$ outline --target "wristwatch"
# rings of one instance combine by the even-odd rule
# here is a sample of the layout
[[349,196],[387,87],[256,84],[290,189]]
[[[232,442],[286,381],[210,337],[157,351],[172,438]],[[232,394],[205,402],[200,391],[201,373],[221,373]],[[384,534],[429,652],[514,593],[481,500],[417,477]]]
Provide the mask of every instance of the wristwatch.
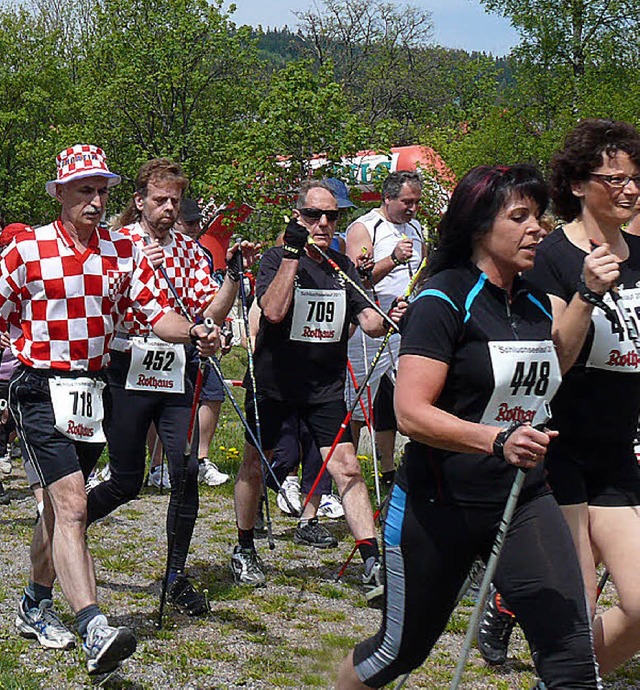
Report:
[[513,421],[510,426],[498,433],[494,441],[492,451],[493,455],[505,461],[504,451],[504,447],[511,434],[519,427],[523,425],[524,423],[520,421]]

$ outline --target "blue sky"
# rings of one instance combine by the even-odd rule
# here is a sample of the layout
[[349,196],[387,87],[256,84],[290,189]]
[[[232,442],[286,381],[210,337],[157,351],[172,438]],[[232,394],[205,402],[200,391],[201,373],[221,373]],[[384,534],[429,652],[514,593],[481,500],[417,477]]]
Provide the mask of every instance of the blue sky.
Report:
[[[518,37],[508,21],[497,15],[486,13],[479,0],[408,0],[407,4],[411,4],[431,12],[434,25],[434,41],[444,46],[488,52],[498,55],[505,55],[518,41]],[[235,0],[236,11],[232,19],[238,24],[245,24],[278,27],[286,25],[293,29],[296,24],[296,19],[292,13],[295,10],[304,10],[313,6],[313,0]]]

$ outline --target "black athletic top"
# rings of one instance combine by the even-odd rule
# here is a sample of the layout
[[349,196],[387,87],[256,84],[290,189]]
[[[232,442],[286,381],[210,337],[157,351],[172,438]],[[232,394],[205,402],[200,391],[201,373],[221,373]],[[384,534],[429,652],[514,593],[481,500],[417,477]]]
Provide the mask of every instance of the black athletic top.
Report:
[[[535,425],[545,421],[544,402],[552,397],[560,381],[559,367],[551,339],[551,316],[549,298],[518,276],[514,282],[512,302],[505,291],[496,286],[471,262],[463,267],[445,270],[429,279],[421,293],[408,309],[402,324],[401,355],[418,355],[445,362],[449,367],[444,387],[436,405],[464,420],[506,427],[514,420],[529,421]],[[503,505],[509,493],[517,468],[493,455],[463,453],[437,449],[412,440],[407,446],[401,474],[410,482],[431,483],[440,500],[472,505]],[[547,493],[541,465],[528,472],[522,497]]]
[[[278,400],[311,404],[343,399],[344,392],[349,326],[369,303],[349,284],[345,282],[325,260],[318,264],[303,253],[300,258],[292,303],[283,321],[274,325],[261,316],[254,357],[257,390],[261,395]],[[276,247],[268,250],[262,259],[256,283],[256,296],[259,303],[282,263],[283,249]],[[353,264],[348,257],[329,249],[327,253],[349,277],[360,284],[360,280]]]
[[[601,443],[630,444],[635,434],[640,410],[640,358],[624,327],[624,322],[617,317],[614,323],[607,319],[601,309],[595,306],[590,327],[586,340],[575,364],[565,375],[562,385],[552,404],[553,416],[553,427],[559,429],[563,440],[575,438],[583,441],[592,439]],[[581,274],[586,253],[568,239],[563,229],[557,229],[543,240],[538,248],[534,268],[527,274],[527,278],[545,292],[559,297],[569,304],[574,294]],[[640,238],[624,233],[630,252],[629,258],[620,265],[621,276],[618,282],[626,301],[629,297],[630,315],[640,327],[640,289],[635,289],[640,283]],[[613,307],[610,297],[606,296],[605,301]]]

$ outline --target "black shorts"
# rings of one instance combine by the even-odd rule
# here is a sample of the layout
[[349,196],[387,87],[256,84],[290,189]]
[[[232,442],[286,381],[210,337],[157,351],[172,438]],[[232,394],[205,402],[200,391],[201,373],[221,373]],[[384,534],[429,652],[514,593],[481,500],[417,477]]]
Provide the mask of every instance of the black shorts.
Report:
[[381,378],[374,404],[374,428],[376,432],[393,431],[397,431],[397,425],[394,408],[394,385],[387,374]]
[[[281,484],[292,471],[297,470],[298,465],[302,465],[302,480],[300,486],[302,494],[308,494],[321,468],[323,461],[317,446],[306,425],[295,413],[286,419],[281,427],[279,440],[270,461],[278,482]],[[331,493],[332,478],[328,471],[323,473],[316,491],[320,495]],[[267,474],[267,485],[276,491],[276,485],[272,476]]]
[[[276,400],[269,398],[258,396],[258,410],[260,426],[260,432],[263,450],[273,450],[278,443],[282,426],[285,420],[295,413],[304,421],[319,448],[330,447],[333,443],[347,414],[346,405],[343,399],[313,404],[299,404]],[[245,409],[247,421],[257,438],[255,420],[253,393],[247,390],[245,397]],[[341,439],[341,443],[352,442],[352,438],[349,426],[347,424]],[[246,441],[251,445],[255,445],[249,434],[245,434]]]
[[[86,479],[99,458],[106,443],[91,443],[75,441],[67,437],[55,429],[55,418],[50,394],[49,379],[53,376],[66,375],[66,372],[57,372],[50,370],[40,370],[22,366],[16,370],[10,382],[9,391],[10,405],[22,443],[22,448],[38,477],[40,484],[45,487],[66,476],[81,471]],[[107,386],[103,392],[105,423],[110,410],[110,399]],[[83,372],[77,375],[96,377],[94,373]],[[102,371],[98,377],[104,378]]]
[[[204,370],[202,387],[199,400],[201,402],[220,402],[224,401],[225,393],[224,388],[222,383],[210,364],[206,362]],[[187,367],[187,373],[194,387],[196,379],[199,362],[199,357],[196,348],[188,348],[187,353],[188,360]]]
[[573,441],[559,437],[550,445],[545,462],[549,483],[556,499],[560,505],[573,505],[583,503],[595,506],[609,507],[640,506],[640,470],[632,444],[626,445],[613,444],[609,442],[598,444]]

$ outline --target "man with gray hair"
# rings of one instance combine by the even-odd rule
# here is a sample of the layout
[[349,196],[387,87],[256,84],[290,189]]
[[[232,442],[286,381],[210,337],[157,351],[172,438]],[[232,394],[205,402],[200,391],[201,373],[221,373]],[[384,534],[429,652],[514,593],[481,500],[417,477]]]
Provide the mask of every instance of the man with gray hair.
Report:
[[9,384],[9,402],[26,454],[45,493],[31,548],[30,580],[18,609],[16,624],[23,636],[36,638],[44,648],[71,649],[76,640],[53,611],[52,592],[55,575],[75,616],[77,632],[82,639],[89,675],[110,673],[136,649],[136,639],[130,628],[110,626],[98,605],[94,565],[86,543],[87,498],[84,483],[106,444],[103,423],[109,417],[111,400],[104,376],[116,325],[129,307],[163,340],[185,344],[195,339],[204,356],[215,353],[220,338],[202,326],[194,326],[173,311],[157,283],[150,263],[129,238],[101,226],[110,187],[120,182],[120,176],[108,170],[104,151],[93,145],[76,145],[62,151],[57,158],[57,177],[46,184],[47,191],[61,206],[59,218],[52,223],[17,235],[0,256],[0,332],[8,331],[12,350],[20,363]]
[[[397,171],[389,174],[383,183],[381,206],[366,213],[351,224],[346,230],[346,254],[355,262],[364,256],[372,258],[373,264],[366,274],[366,285],[383,310],[388,310],[396,297],[404,293],[413,275],[417,270],[425,253],[424,235],[420,224],[415,218],[422,194],[422,179],[419,173],[412,171]],[[349,342],[348,354],[358,386],[365,378],[371,361],[381,344],[383,338],[371,338],[358,327]],[[386,422],[375,435],[375,441],[381,455],[382,482],[389,487],[395,475],[394,462],[395,419]],[[399,354],[400,334],[394,334],[370,378],[370,400],[374,401],[382,379],[386,374],[395,385],[395,365]],[[363,410],[357,407],[352,418],[352,432],[356,449],[364,422]],[[348,406],[355,395],[352,379],[348,378],[345,393]]]
[[[372,336],[382,335],[387,329],[384,320],[355,289],[339,275],[316,249],[315,245],[328,255],[353,281],[360,282],[354,265],[347,257],[329,248],[336,228],[338,205],[332,190],[322,181],[307,181],[301,186],[293,216],[285,231],[283,246],[270,248],[263,257],[256,283],[256,297],[261,314],[254,355],[257,405],[263,448],[268,458],[278,442],[281,423],[295,411],[304,420],[325,459],[345,417],[344,386],[349,325],[356,320],[365,332]],[[337,445],[327,465],[342,499],[347,522],[365,563],[364,583],[368,600],[383,594],[378,546],[370,501],[348,430]],[[260,455],[247,434],[243,460],[236,479],[235,498],[238,539],[232,558],[231,567],[236,582],[258,586],[265,584],[265,575],[254,545],[254,526],[261,493]],[[320,496],[312,496],[296,532],[296,541],[321,548],[333,545],[314,516]],[[248,376],[244,384],[248,388],[245,405],[249,423],[255,428],[255,408],[251,380]],[[392,310],[391,317],[398,321],[405,309],[401,306]]]

